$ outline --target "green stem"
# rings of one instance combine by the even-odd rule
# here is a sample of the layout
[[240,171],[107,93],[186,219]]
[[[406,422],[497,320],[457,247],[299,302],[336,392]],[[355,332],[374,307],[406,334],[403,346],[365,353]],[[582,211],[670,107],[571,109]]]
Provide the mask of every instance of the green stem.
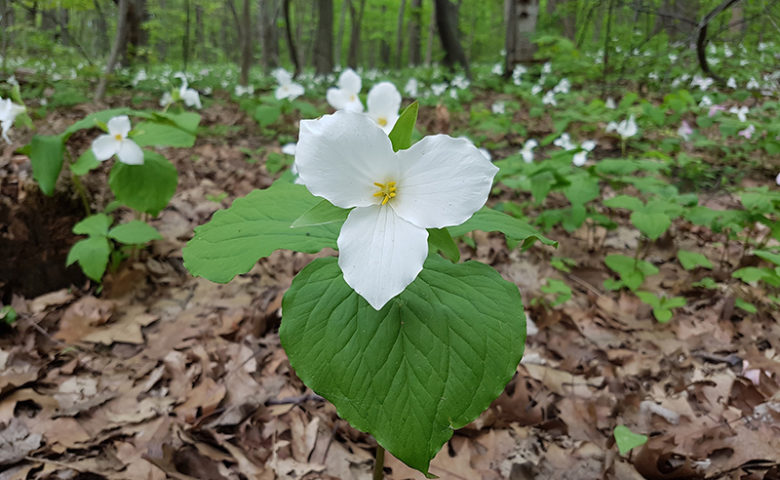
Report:
[[89,200],[85,188],[80,180],[80,176],[73,174],[72,179],[73,184],[78,194],[81,199],[85,212],[86,216],[91,216],[91,210],[89,204]]
[[373,475],[373,480],[383,480],[384,476],[383,472],[384,464],[385,450],[382,446],[378,445],[376,450],[375,463]]

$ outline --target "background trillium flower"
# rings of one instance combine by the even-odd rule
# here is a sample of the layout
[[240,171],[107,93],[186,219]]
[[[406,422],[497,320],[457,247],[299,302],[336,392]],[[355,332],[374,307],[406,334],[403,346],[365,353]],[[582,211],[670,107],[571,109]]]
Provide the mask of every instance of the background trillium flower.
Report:
[[687,121],[683,120],[680,126],[677,131],[678,135],[682,137],[685,141],[688,141],[693,133],[693,130]]
[[367,101],[367,105],[368,109],[367,113],[388,135],[391,131],[399,117],[398,112],[402,102],[402,98],[395,85],[389,82],[380,82],[372,87],[368,94]]
[[633,114],[629,118],[618,123],[614,122],[609,122],[606,128],[606,132],[615,131],[621,138],[625,139],[633,136],[638,133],[638,128]]
[[582,143],[580,147],[581,151],[575,153],[572,160],[574,165],[579,167],[584,165],[586,162],[588,153],[592,151],[596,146],[596,142],[592,140],[587,140]]
[[412,77],[407,82],[404,89],[405,94],[409,97],[414,98],[418,97],[418,83],[416,79]]
[[376,124],[364,115],[341,110],[316,120],[301,120],[295,163],[302,182],[312,194],[323,197],[338,207],[353,208],[342,227],[338,238],[339,256],[338,262],[346,282],[374,308],[379,310],[391,299],[402,292],[418,275],[428,254],[427,228],[441,228],[463,223],[486,203],[497,168],[484,158],[469,141],[443,135],[427,136],[408,149],[394,152],[389,138]]
[[535,139],[531,139],[526,141],[521,150],[520,153],[525,163],[532,163],[534,158],[533,150],[537,145],[538,147],[538,143]]
[[101,135],[94,140],[92,144],[92,149],[98,161],[103,161],[108,159],[116,154],[120,162],[131,165],[139,165],[144,163],[143,152],[139,146],[132,140],[127,137],[131,129],[131,124],[127,115],[114,117],[108,121],[108,134]]
[[326,98],[329,104],[336,110],[346,110],[358,112],[362,112],[364,108],[359,96],[362,86],[362,82],[360,77],[352,68],[348,68],[340,74],[338,82],[338,88],[329,88],[326,93]]
[[293,100],[302,95],[305,91],[304,87],[301,85],[292,81],[292,75],[281,67],[272,72],[272,74],[279,84],[275,91],[275,98],[278,100],[286,99]]
[[731,113],[736,114],[740,122],[745,122],[746,120],[746,116],[749,111],[749,109],[747,106],[743,106],[739,107],[734,106],[729,109],[729,113]]
[[11,143],[8,134],[15,121],[16,117],[21,113],[25,111],[25,107],[14,103],[10,99],[4,99],[0,98],[0,128],[2,131],[2,137],[7,143]]

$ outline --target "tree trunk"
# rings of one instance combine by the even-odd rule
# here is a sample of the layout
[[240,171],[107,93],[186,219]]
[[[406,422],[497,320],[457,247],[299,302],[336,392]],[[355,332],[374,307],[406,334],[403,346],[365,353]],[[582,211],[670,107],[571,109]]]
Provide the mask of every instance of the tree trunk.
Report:
[[261,18],[260,23],[261,41],[263,52],[263,66],[266,73],[279,65],[279,33],[276,21],[279,14],[279,4],[278,0],[260,0],[260,4]]
[[126,17],[127,29],[127,34],[124,39],[124,43],[120,50],[123,54],[123,64],[128,65],[140,56],[143,59],[146,55],[140,55],[142,47],[146,46],[148,39],[148,34],[143,28],[143,24],[149,17],[146,0],[128,0],[128,8]]
[[249,84],[249,75],[253,58],[253,40],[251,24],[251,11],[250,0],[244,0],[242,13],[240,34],[242,38],[241,45],[241,64],[240,81],[241,85],[246,86]]
[[405,8],[406,4],[406,0],[402,0],[400,5],[396,33],[396,60],[395,65],[396,69],[400,69],[402,65],[403,54],[404,34],[403,29]]
[[131,0],[119,0],[118,9],[117,26],[115,38],[109,58],[107,62],[104,74],[100,80],[95,95],[95,102],[101,102],[104,96],[109,75],[112,73],[118,60],[122,46],[126,44],[126,38],[128,34],[127,22],[129,2]]
[[289,54],[294,67],[294,76],[298,75],[300,71],[300,66],[298,60],[296,48],[292,33],[292,27],[290,21],[289,5],[291,0],[283,0],[283,7],[285,22],[285,28]]
[[412,0],[411,7],[411,17],[408,25],[409,47],[409,65],[419,65],[421,60],[420,54],[421,52],[421,34],[422,12],[422,0]]
[[432,61],[433,41],[436,31],[436,8],[435,3],[431,11],[431,15],[429,21],[429,25],[427,41],[426,47],[425,62],[424,62],[426,66],[430,66]]
[[98,43],[93,53],[99,56],[104,55],[106,46],[109,45],[108,32],[108,24],[105,15],[105,13],[101,7],[99,0],[93,0],[93,4],[95,8],[96,14],[95,20],[97,28],[95,29],[97,30],[95,38]]
[[351,68],[356,69],[358,65],[360,44],[360,39],[362,27],[362,20],[365,4],[365,0],[360,0],[359,9],[356,9],[353,0],[344,0],[349,2],[349,6],[351,23],[351,34],[347,60],[348,64]]
[[531,41],[531,35],[534,33],[539,12],[539,0],[505,0],[506,35],[505,40],[506,59],[505,68],[505,75],[510,76],[516,64],[532,61],[536,47]]
[[741,0],[725,0],[704,16],[698,25],[698,32],[696,44],[697,55],[701,69],[706,74],[721,84],[726,84],[726,80],[714,73],[709,67],[706,56],[707,33],[708,25],[712,19]]
[[656,29],[665,29],[670,40],[676,40],[689,39],[697,30],[696,21],[700,7],[699,0],[664,0],[660,8],[659,14],[657,18]]
[[453,70],[456,63],[460,63],[469,78],[470,74],[469,65],[459,39],[460,35],[458,28],[458,12],[457,7],[448,0],[435,0],[436,23],[441,44],[445,52],[445,56],[443,60],[444,65]]
[[7,77],[7,51],[9,43],[8,33],[13,25],[13,10],[10,4],[10,0],[0,0],[0,35],[1,39],[0,52],[0,56],[2,56],[2,64],[0,67],[0,71],[3,77]]
[[348,4],[347,0],[342,0],[342,6],[339,18],[337,42],[335,48],[335,63],[340,69],[342,57],[343,43],[345,25],[346,13]]
[[318,0],[318,25],[314,50],[314,61],[317,74],[326,74],[333,71],[333,18],[334,14],[333,7],[333,0]]
[[576,4],[572,7],[572,2],[569,0],[548,0],[547,5],[547,13],[552,17],[556,17],[559,19],[562,29],[562,35],[574,42],[576,35],[576,15],[570,9],[576,8]]
[[182,45],[183,67],[184,71],[186,72],[188,64],[190,49],[190,0],[184,0],[183,4],[185,11],[185,23],[184,27],[185,29],[184,34],[182,38]]

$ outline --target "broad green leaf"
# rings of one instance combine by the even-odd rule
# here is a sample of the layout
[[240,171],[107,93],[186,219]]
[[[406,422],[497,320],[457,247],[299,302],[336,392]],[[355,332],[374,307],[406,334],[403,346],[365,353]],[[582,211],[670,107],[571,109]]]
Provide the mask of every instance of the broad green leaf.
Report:
[[612,208],[622,208],[634,211],[640,210],[644,208],[643,202],[639,199],[635,197],[627,195],[618,195],[618,196],[608,199],[603,202],[604,206]]
[[259,105],[255,110],[253,117],[258,122],[261,127],[266,127],[274,123],[278,120],[281,115],[281,110],[280,106],[276,105]]
[[679,250],[677,253],[678,259],[685,270],[691,270],[695,268],[700,267],[711,269],[714,267],[707,257],[700,253],[683,250]]
[[412,134],[416,123],[418,111],[418,103],[415,101],[405,108],[399,117],[389,135],[394,151],[408,149],[411,145]]
[[496,231],[500,231],[509,239],[523,243],[524,247],[530,246],[536,239],[546,245],[558,246],[556,242],[547,238],[526,222],[501,212],[492,209],[488,207],[483,207],[464,223],[458,226],[448,227],[450,234],[455,237],[459,236],[474,230],[481,230],[487,232]]
[[624,425],[619,425],[614,428],[613,434],[617,444],[620,454],[624,455],[634,448],[644,445],[648,441],[648,436],[634,433]]
[[771,274],[769,270],[761,268],[753,267],[744,267],[733,272],[731,277],[739,279],[746,283],[752,283],[761,280]]
[[96,158],[91,148],[88,148],[75,162],[70,165],[71,172],[75,175],[82,176],[86,174],[90,171],[100,166],[100,162]]
[[111,118],[122,115],[135,115],[147,117],[151,115],[144,112],[139,112],[125,107],[120,108],[100,111],[89,115],[69,127],[63,134],[65,139],[66,139],[72,134],[79,130],[98,127],[101,124],[106,124]]
[[161,118],[169,121],[176,125],[180,129],[184,130],[193,135],[195,135],[201,119],[200,115],[194,112],[185,111],[180,113],[164,112],[154,112],[155,117]]
[[7,306],[0,307],[0,321],[8,325],[12,325],[18,318],[18,314],[14,308],[10,305],[5,305]]
[[438,229],[432,229],[428,229],[429,236],[428,241],[432,251],[441,251],[450,261],[457,263],[460,258],[460,253],[457,245],[452,238],[449,232],[446,228]]
[[511,378],[522,355],[525,338],[525,324],[520,294],[516,286],[506,281],[491,267],[475,262],[453,264],[437,256],[431,256],[415,281],[380,311],[375,310],[345,283],[335,258],[317,259],[301,271],[284,297],[280,338],[291,364],[303,382],[335,405],[339,414],[356,428],[369,433],[392,454],[410,466],[427,474],[430,461],[455,430],[468,424],[490,405]]
[[553,307],[564,303],[572,298],[572,290],[566,283],[561,280],[549,278],[546,284],[540,287],[540,290],[544,293],[554,295],[554,299],[552,305]]
[[653,241],[657,239],[671,226],[671,220],[668,215],[661,213],[646,213],[642,211],[633,211],[630,218],[632,223],[646,236]]
[[22,148],[21,152],[29,156],[30,158],[33,171],[33,177],[38,183],[42,192],[46,195],[50,196],[53,194],[56,182],[61,172],[65,150],[64,143],[64,139],[63,135],[51,136],[35,135],[29,144]]
[[108,239],[104,236],[91,236],[74,244],[68,254],[66,265],[69,266],[77,261],[85,275],[96,282],[100,282],[107,266],[110,252],[110,247]]
[[151,146],[192,147],[195,141],[195,135],[170,124],[146,121],[139,124],[133,128],[132,140],[142,147]]
[[753,252],[753,254],[763,259],[776,265],[780,266],[780,254],[764,250],[758,250]]
[[659,323],[668,323],[671,319],[673,315],[672,311],[666,307],[657,307],[652,310],[654,316]]
[[647,304],[654,308],[660,307],[661,303],[660,299],[654,294],[650,292],[644,291],[637,291],[634,292],[637,296],[642,302]]
[[749,313],[753,314],[757,313],[757,308],[752,304],[738,297],[735,301],[735,306]]
[[248,272],[260,258],[270,255],[275,250],[286,249],[310,253],[315,253],[326,247],[336,248],[336,241],[341,224],[331,224],[301,228],[290,228],[293,222],[319,203],[321,199],[310,194],[306,188],[300,185],[277,182],[267,189],[253,191],[243,198],[236,199],[229,209],[216,212],[209,223],[196,227],[194,236],[183,250],[184,266],[195,276],[201,276],[215,282],[226,283],[236,275]]
[[76,234],[80,235],[99,236],[106,236],[106,235],[113,220],[105,214],[99,213],[87,217],[74,225],[72,231]]
[[624,110],[633,105],[634,101],[638,100],[639,96],[636,92],[629,92],[625,94],[618,105],[618,110]]
[[130,245],[143,244],[149,241],[162,238],[158,231],[150,225],[140,220],[134,220],[127,223],[119,225],[111,229],[108,233],[108,237],[122,243]]
[[164,157],[156,152],[144,150],[144,163],[140,165],[127,165],[117,161],[110,172],[109,185],[117,200],[130,208],[156,216],[168,203],[176,190],[178,180],[178,176],[175,166]]
[[563,189],[564,194],[573,206],[581,206],[601,196],[598,180],[592,177],[584,175],[579,175],[568,178],[572,183]]
[[324,199],[292,222],[291,228],[303,228],[331,224],[343,224],[351,210],[341,208],[334,205],[328,201]]

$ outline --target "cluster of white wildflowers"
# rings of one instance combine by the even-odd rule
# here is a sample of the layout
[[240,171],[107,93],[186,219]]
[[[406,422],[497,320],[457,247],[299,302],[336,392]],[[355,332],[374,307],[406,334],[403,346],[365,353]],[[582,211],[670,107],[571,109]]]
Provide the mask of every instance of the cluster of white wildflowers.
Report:
[[19,114],[25,111],[25,107],[21,105],[16,104],[9,98],[4,99],[0,96],[0,134],[5,142],[11,143],[8,134]]
[[293,81],[293,75],[289,72],[282,68],[277,68],[272,72],[272,76],[276,79],[278,85],[274,93],[276,99],[280,100],[284,99],[293,100],[297,98],[305,93],[305,88],[300,84]]
[[[387,133],[391,132],[399,116],[399,111],[402,100],[401,94],[392,82],[383,81],[375,84],[368,93],[366,100],[366,115]],[[362,80],[356,72],[348,68],[340,74],[337,87],[329,88],[326,95],[328,103],[336,110],[343,110],[360,113],[364,111],[364,106],[359,96],[362,88]]]
[[180,100],[188,107],[199,109],[203,108],[202,106],[199,94],[195,89],[189,87],[187,77],[183,72],[176,72],[173,77],[181,80],[181,84],[179,90],[165,91],[160,101],[160,106],[165,108]]

